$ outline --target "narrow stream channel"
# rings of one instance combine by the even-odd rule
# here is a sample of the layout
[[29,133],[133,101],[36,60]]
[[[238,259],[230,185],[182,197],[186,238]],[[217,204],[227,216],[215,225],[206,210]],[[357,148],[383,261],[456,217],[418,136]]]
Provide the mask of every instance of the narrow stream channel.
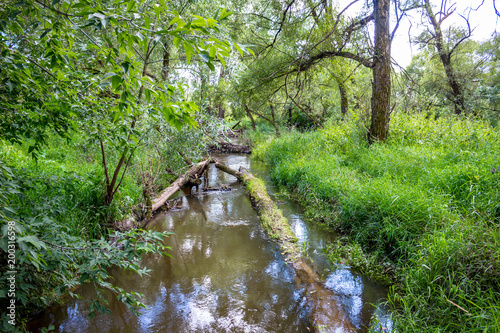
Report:
[[[55,325],[55,332],[309,332],[311,327],[306,297],[295,283],[293,272],[283,259],[278,247],[268,239],[262,230],[257,216],[244,189],[233,176],[223,173],[211,166],[209,172],[209,183],[213,188],[219,184],[230,184],[232,191],[199,193],[181,199],[178,209],[156,215],[146,227],[161,231],[171,231],[175,233],[167,241],[172,257],[149,256],[144,258],[143,264],[152,270],[151,275],[142,277],[118,270],[113,273],[116,283],[127,290],[142,293],[141,301],[147,306],[138,317],[113,298],[109,298],[110,315],[99,315],[92,319],[88,317],[88,300],[94,296],[91,286],[83,286],[76,291],[82,299],[72,299],[61,305],[52,307],[31,324],[31,328]],[[361,332],[365,331],[375,310],[385,333],[393,326],[383,308],[373,306],[386,297],[387,291],[382,287],[344,267],[329,264],[322,252],[334,236],[305,222],[302,217],[302,211],[297,203],[286,201],[279,205],[301,243],[307,242],[308,252],[319,274],[325,278],[325,285],[334,291],[355,327]],[[215,155],[217,159],[234,169],[244,166],[251,172],[264,179],[271,195],[275,189],[269,179],[267,167],[263,164],[252,160],[247,155]]]

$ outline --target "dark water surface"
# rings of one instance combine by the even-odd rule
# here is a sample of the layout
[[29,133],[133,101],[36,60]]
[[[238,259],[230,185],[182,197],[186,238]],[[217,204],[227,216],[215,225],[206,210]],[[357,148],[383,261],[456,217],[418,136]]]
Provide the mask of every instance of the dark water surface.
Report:
[[[279,250],[266,236],[261,229],[260,223],[243,188],[237,183],[235,178],[219,171],[212,165],[209,171],[209,185],[230,184],[233,191],[200,193],[181,198],[179,207],[167,213],[159,213],[146,227],[159,231],[171,231],[175,233],[167,241],[172,257],[148,256],[143,259],[144,265],[152,270],[151,275],[140,277],[131,273],[119,271],[112,272],[119,287],[144,294],[140,300],[148,307],[137,317],[122,304],[109,297],[111,315],[99,315],[92,319],[88,318],[89,300],[95,295],[91,286],[82,286],[77,291],[82,299],[70,300],[63,305],[51,307],[44,315],[32,323],[32,327],[45,327],[53,323],[57,332],[309,332],[310,325],[307,301],[295,282],[293,271],[284,261]],[[324,277],[326,286],[334,291],[355,326],[361,331],[365,330],[376,309],[372,304],[376,304],[387,295],[385,289],[356,274],[346,267],[338,267],[327,262],[322,252],[334,236],[304,222],[301,209],[296,203],[283,201],[280,207],[290,222],[300,242],[305,244],[319,274]],[[243,166],[264,179],[271,194],[274,189],[270,183],[267,170],[263,164],[253,161],[247,155],[222,155],[215,157],[235,169]],[[383,328],[391,329],[391,324],[381,307],[379,317]]]

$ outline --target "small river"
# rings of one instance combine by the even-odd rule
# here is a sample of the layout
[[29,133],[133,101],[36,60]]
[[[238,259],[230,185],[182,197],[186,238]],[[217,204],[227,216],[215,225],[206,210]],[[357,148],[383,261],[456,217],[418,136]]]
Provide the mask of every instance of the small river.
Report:
[[[171,257],[152,255],[144,257],[143,264],[152,270],[149,276],[142,276],[117,270],[112,272],[116,283],[127,290],[142,293],[141,301],[148,307],[140,310],[141,315],[137,317],[122,304],[109,297],[110,315],[98,315],[92,319],[88,318],[89,304],[85,301],[96,297],[92,287],[85,285],[76,290],[82,299],[71,299],[61,305],[51,307],[42,316],[31,323],[32,328],[54,325],[56,332],[284,332],[307,332],[311,331],[310,311],[306,297],[294,279],[294,272],[284,260],[278,247],[266,237],[260,226],[260,222],[243,187],[233,177],[218,170],[211,164],[208,174],[209,186],[216,187],[220,184],[229,184],[233,190],[225,192],[198,192],[186,197],[179,191],[179,204],[174,210],[156,215],[146,226],[152,230],[175,232],[166,241],[171,248]],[[377,314],[383,333],[391,330],[391,321],[382,306],[374,306],[386,298],[387,290],[344,266],[332,265],[325,259],[324,250],[335,236],[304,221],[302,210],[296,202],[279,199],[279,206],[299,239],[304,245],[319,275],[324,277],[325,285],[337,295],[335,301],[341,305],[359,332],[365,332],[373,314]],[[275,190],[269,179],[267,166],[244,155],[216,155],[215,158],[236,170],[242,166],[265,181],[271,196]]]

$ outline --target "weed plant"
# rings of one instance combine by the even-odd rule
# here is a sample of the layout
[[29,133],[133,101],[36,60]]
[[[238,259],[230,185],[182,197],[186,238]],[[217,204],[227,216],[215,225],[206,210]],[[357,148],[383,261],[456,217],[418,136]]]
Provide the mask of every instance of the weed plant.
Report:
[[[354,245],[352,252],[359,256],[356,245],[383,261],[390,259],[397,267],[399,283],[393,286],[389,301],[393,306],[398,332],[495,332],[500,326],[500,250],[499,237],[500,209],[500,133],[482,120],[474,120],[442,117],[436,120],[420,116],[394,115],[391,121],[391,133],[388,142],[367,146],[364,128],[355,120],[333,124],[322,130],[306,133],[290,132],[275,140],[261,141],[253,153],[272,167],[271,176],[274,182],[290,189],[305,204],[307,216],[347,235]],[[347,253],[334,253],[331,258],[340,258]]]

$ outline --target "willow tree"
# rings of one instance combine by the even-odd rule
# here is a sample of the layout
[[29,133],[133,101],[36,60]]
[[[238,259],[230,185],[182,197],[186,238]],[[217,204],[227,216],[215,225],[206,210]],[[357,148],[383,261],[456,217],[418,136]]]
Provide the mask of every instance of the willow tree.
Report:
[[[391,33],[389,24],[390,0],[373,0],[373,11],[368,15],[353,21],[343,29],[339,28],[343,14],[355,1],[345,8],[336,16],[332,29],[318,42],[309,50],[310,57],[301,59],[296,67],[299,70],[306,70],[325,58],[340,57],[351,59],[372,70],[373,75],[371,109],[371,122],[368,134],[369,142],[386,140],[389,132],[390,110],[391,80],[391,37],[395,32]],[[356,52],[353,47],[349,48],[349,44],[353,38],[353,34],[365,27],[373,20],[375,27],[373,49],[370,57]],[[320,52],[316,52],[317,47],[326,41],[336,33],[336,42],[331,44],[331,48]],[[325,7],[326,14],[333,18],[329,7]]]

